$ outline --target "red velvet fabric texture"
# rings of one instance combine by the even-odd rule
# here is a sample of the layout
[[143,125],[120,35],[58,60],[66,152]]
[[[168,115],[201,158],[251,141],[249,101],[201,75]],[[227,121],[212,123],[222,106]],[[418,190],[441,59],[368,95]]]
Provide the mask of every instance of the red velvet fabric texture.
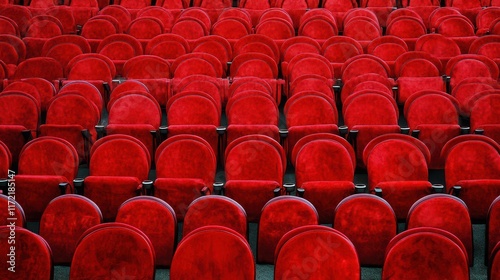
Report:
[[427,163],[427,159],[419,148],[413,144],[407,141],[394,139],[381,142],[372,148],[366,159],[366,163],[369,176],[369,187],[372,189],[382,182],[401,181],[427,181],[428,177]]
[[[382,266],[384,262],[386,248],[389,242],[397,233],[397,221],[396,216],[392,208],[384,199],[368,194],[357,194],[344,199],[340,203],[335,210],[333,221],[333,227],[346,235],[356,248],[360,264],[366,266]],[[367,211],[371,211],[371,215],[366,215]]]
[[206,186],[210,186],[214,181],[216,166],[216,158],[214,152],[210,147],[208,142],[198,136],[181,135],[171,137],[161,144],[156,151],[157,178],[201,178]]
[[[186,77],[190,75],[197,75],[195,74],[205,75],[213,77],[222,77],[222,66],[215,56],[208,54],[200,53],[194,53],[193,55],[189,54],[179,57],[173,62],[172,67],[173,74],[174,78],[182,78]],[[200,56],[203,54],[204,57]]]
[[88,277],[92,277],[96,278],[100,277],[109,279],[115,277],[129,277],[133,276],[137,279],[153,279],[155,273],[154,264],[155,252],[147,236],[137,229],[132,227],[127,227],[123,224],[119,223],[111,223],[109,224],[96,226],[88,230],[80,240],[74,255],[72,265],[70,271],[70,278],[75,279]]
[[27,129],[23,126],[15,125],[0,125],[0,141],[4,143],[8,148],[12,156],[12,163],[18,163],[19,155],[26,141],[22,133],[22,132]]
[[155,37],[149,41],[144,51],[145,55],[153,55],[158,56],[165,59],[175,59],[181,56],[186,54],[189,50],[189,46],[186,40],[182,36],[175,34],[163,34]]
[[303,183],[313,181],[352,181],[354,178],[354,174],[355,164],[351,156],[355,153],[351,150],[346,149],[346,146],[336,141],[328,139],[317,139],[319,140],[312,141],[300,147],[300,151],[295,155],[297,155],[294,161],[297,185],[300,187]]
[[459,238],[466,248],[467,252],[469,265],[472,266],[474,262],[472,228],[471,221],[467,207],[464,202],[457,198],[449,195],[441,194],[434,194],[425,197],[417,201],[411,208],[408,214],[407,223],[407,228],[409,229],[417,227],[436,227],[450,232]]
[[271,18],[260,22],[255,28],[255,33],[265,35],[275,40],[282,40],[287,39],[294,36],[295,34],[293,26],[285,20],[278,18]]
[[257,243],[257,262],[262,263],[274,263],[274,254],[276,246],[283,235],[290,230],[301,226],[318,224],[318,214],[314,206],[302,198],[291,196],[283,196],[271,199],[262,209],[262,213],[259,224]]
[[356,251],[352,243],[342,234],[338,231],[318,226],[318,227],[299,233],[288,240],[282,247],[277,256],[274,278],[279,279],[297,278],[304,277],[308,279],[329,279],[339,277],[342,279],[360,279],[361,275],[360,269],[360,265]]
[[[19,204],[23,205],[27,221],[39,221],[44,210],[51,200],[61,195],[61,191],[59,187],[59,183],[71,183],[71,181],[65,177],[54,175],[16,175],[16,199]],[[70,184],[66,191],[68,193],[72,193],[72,188]]]
[[302,23],[299,28],[299,36],[306,36],[315,39],[321,39],[325,40],[333,36],[339,35],[335,21],[329,21],[328,18],[324,18],[318,15],[307,20]]
[[323,224],[332,222],[334,210],[341,200],[353,194],[355,187],[353,181],[342,181],[338,180],[336,181],[316,180],[312,181],[306,182],[299,186],[301,188],[305,190],[303,197],[314,205],[318,212],[319,216],[319,222]]
[[306,53],[296,55],[289,63],[287,70],[288,73],[282,73],[288,77],[289,84],[299,77],[306,74],[316,74],[320,76],[324,76],[325,78],[329,79],[333,78],[334,74],[333,69],[330,63],[327,59],[320,55],[315,55]]
[[102,96],[98,88],[86,81],[73,81],[68,83],[67,83],[59,90],[58,95],[67,94],[71,94],[75,93],[79,94],[83,96],[88,100],[95,104],[98,109],[100,115],[100,110],[102,110],[104,103]]
[[89,176],[85,178],[84,187],[85,185],[84,195],[96,203],[99,208],[102,212],[104,222],[105,221],[113,221],[117,214],[119,208],[122,203],[128,199],[136,196],[141,186],[141,182],[135,177],[111,176]]
[[500,225],[500,202],[499,204],[500,198],[497,197],[492,203],[489,209],[486,224],[486,245],[485,260],[488,261],[492,257],[492,253],[497,243],[500,242],[500,231],[498,230]]
[[431,154],[431,160],[428,166],[431,169],[444,169],[445,163],[445,159],[441,157],[441,151],[446,143],[450,140],[460,135],[460,126],[457,124],[453,124],[449,125],[445,124],[422,124],[415,127],[415,129],[420,131],[418,138],[420,140],[426,145],[429,150]]
[[217,126],[213,125],[193,125],[187,124],[189,125],[168,125],[168,133],[169,137],[178,135],[182,135],[189,134],[201,137],[202,138],[209,143],[213,151],[217,153],[218,149],[218,143],[219,137],[216,131]]
[[102,222],[102,216],[100,211],[96,204],[84,197],[71,194],[60,196],[51,201],[43,213],[40,223],[40,234],[47,242],[52,250],[54,263],[59,264],[70,264],[77,244],[81,235],[88,229]]
[[284,171],[286,167],[286,162],[284,152],[280,145],[269,137],[253,135],[239,138],[239,141],[234,141],[226,148],[225,164],[226,180],[268,180],[277,182],[280,186],[282,183]]
[[[91,150],[90,171],[90,175],[95,176],[128,176],[137,178],[139,182],[147,179],[151,160],[146,147],[136,140],[134,141],[121,135],[115,135],[117,138],[107,141],[106,137],[101,139],[95,143]],[[123,153],[123,151],[128,151],[127,153]]]
[[177,20],[173,26],[171,32],[175,34],[179,35],[187,39],[197,39],[206,35],[208,35],[206,28],[201,20],[193,17],[185,17]]
[[274,189],[282,187],[277,181],[257,180],[227,180],[225,186],[225,196],[233,199],[243,207],[247,214],[247,218],[248,222],[258,222],[259,220],[262,208],[265,204],[267,202],[274,197]]
[[259,53],[267,55],[273,59],[277,64],[279,62],[280,52],[276,42],[265,36],[257,34],[253,34],[244,37],[235,42],[233,49],[234,49],[234,58],[240,54],[249,53]]
[[490,260],[488,264],[489,264],[488,276],[490,279],[494,279],[499,277],[500,275],[500,254],[498,253],[500,250],[500,244],[499,246],[495,246],[495,247],[491,255],[491,256]]
[[109,124],[149,124],[156,128],[160,126],[161,120],[161,111],[160,106],[156,101],[156,100],[144,95],[139,94],[135,94],[131,92],[131,93],[116,99],[109,111]]
[[337,121],[338,116],[337,109],[333,100],[326,97],[321,93],[317,92],[307,92],[307,91],[290,97],[285,106],[284,112],[286,117],[287,127],[317,124],[337,124],[338,120]]
[[439,92],[419,92],[408,99],[405,105],[405,115],[411,130],[420,130],[418,138],[425,143],[431,153],[431,162],[428,168],[435,169],[440,169],[444,168],[444,159],[441,159],[441,150],[448,140],[456,136],[460,135],[460,129],[458,121],[459,112],[458,111],[458,101],[451,96],[447,94]]
[[464,55],[451,59],[446,68],[446,73],[452,77],[450,81],[450,86],[453,88],[459,83],[463,80],[470,77],[476,77],[491,78],[495,80],[498,79],[499,72],[498,67],[495,62],[490,59],[486,57],[474,55]]
[[159,178],[155,180],[155,196],[165,201],[175,209],[177,220],[182,221],[187,211],[188,205],[197,198],[203,195],[202,191],[206,186],[208,194],[212,192],[212,185],[206,185],[201,179],[193,178]]
[[10,92],[3,92],[0,96],[0,109],[4,112],[0,117],[0,125],[18,125],[34,132],[37,130],[40,114],[39,104],[34,97],[25,93],[17,91]]
[[127,33],[134,37],[138,39],[151,39],[156,36],[164,33],[164,27],[163,22],[156,18],[152,17],[147,17],[143,16],[132,21],[128,27]]
[[278,125],[279,119],[279,110],[274,99],[269,95],[264,93],[248,91],[250,92],[244,92],[239,96],[234,96],[227,101],[226,112],[228,120],[228,124],[267,125]]
[[311,38],[303,36],[297,36],[289,39],[284,42],[281,46],[281,54],[282,68],[284,62],[287,62],[297,55],[303,53],[312,53],[321,54],[321,45],[315,40]]
[[[15,228],[16,237],[15,254],[15,274],[7,269],[7,265],[4,264],[5,269],[0,270],[0,277],[3,279],[33,279],[48,280],[53,278],[53,267],[51,249],[44,239],[39,236],[38,235],[20,227]],[[11,230],[8,226],[0,226],[0,240],[2,241],[0,247],[2,251],[6,252],[5,256],[2,256],[2,261],[6,262],[10,259],[6,256],[10,251],[11,246],[8,242],[8,238]]]
[[262,135],[267,136],[273,139],[278,142],[280,139],[279,129],[277,125],[245,125],[231,124],[227,126],[226,133],[226,145],[228,145],[235,140],[241,137],[251,135]]
[[242,206],[235,201],[227,197],[223,196],[214,195],[212,196],[205,196],[198,198],[191,203],[185,216],[183,226],[183,235],[187,236],[193,231],[204,226],[214,225],[227,227],[232,229],[239,233],[242,236],[247,236],[247,220],[246,213]]
[[[9,35],[9,32],[4,32],[0,36],[0,42],[2,42],[2,51],[7,51],[1,55],[2,60],[7,64],[13,64],[17,65],[21,62],[26,59],[26,48],[22,40],[18,37],[16,37],[16,34]],[[8,54],[12,54],[14,56],[8,56]],[[8,18],[4,18],[4,20],[8,20]],[[0,29],[2,28],[4,27],[0,27]]]
[[207,226],[198,229],[192,232],[182,240],[177,249],[173,259],[170,274],[171,280],[186,279],[217,279],[226,280],[235,279],[250,280],[255,279],[255,265],[250,247],[244,237],[231,229],[219,226]]
[[409,210],[414,203],[419,199],[428,195],[432,193],[432,186],[430,182],[424,180],[420,181],[394,181],[382,182],[377,185],[382,191],[382,196],[391,206],[394,210],[399,221],[406,219]]
[[239,77],[251,76],[266,79],[273,79],[277,78],[278,74],[278,70],[277,63],[273,59],[273,58],[265,54],[253,52],[249,52],[240,54],[234,57],[233,62],[231,66],[231,71],[230,75],[234,77],[238,76]]
[[124,30],[126,30],[130,23],[132,17],[130,11],[125,8],[125,7],[118,5],[111,5],[104,7],[100,7],[99,15],[107,15],[113,17],[118,22],[119,26],[118,34],[119,33],[120,33]]
[[[353,39],[349,37],[341,37],[337,36],[331,38],[324,43],[322,48],[323,56],[329,60],[334,70],[334,78],[341,78],[342,74],[341,70],[344,62],[351,58],[363,53],[363,49],[360,43]],[[340,38],[344,38],[341,41]]]
[[11,83],[4,87],[3,93],[10,93],[8,92],[21,93],[26,94],[32,96],[35,101],[36,101],[38,108],[41,108],[41,98],[37,88],[34,86],[28,83],[20,81],[16,81]]
[[174,211],[168,204],[161,200],[153,197],[146,196],[142,196],[129,199],[120,207],[116,218],[116,222],[125,223],[135,227],[145,233],[151,241],[154,248],[156,258],[155,263],[158,266],[169,266],[173,257],[175,240],[177,228],[177,222]]
[[392,89],[395,84],[393,80],[381,75],[374,73],[370,73],[366,74],[363,74],[359,76],[352,78],[345,82],[342,88],[341,95],[341,100],[343,104],[349,96],[357,93],[358,92],[369,93],[371,90],[375,93],[381,93],[385,94],[389,97],[393,98],[393,94]]
[[75,149],[66,141],[58,138],[50,137],[40,137],[26,144],[21,152],[19,163],[19,175],[47,175],[62,176],[71,182],[76,177],[78,166],[78,157]]
[[153,154],[154,146],[153,142],[154,140],[151,131],[156,131],[158,127],[155,127],[148,124],[108,124],[106,127],[106,134],[109,135],[122,134],[129,135],[139,140],[148,150],[151,158],[154,159],[154,152]]
[[52,81],[50,81],[40,78],[25,78],[27,79],[22,79],[21,81],[29,84],[35,87],[39,93],[41,106],[40,108],[42,111],[46,111],[48,107],[50,100],[54,97],[56,90]]
[[26,225],[26,219],[24,211],[21,205],[16,201],[12,202],[12,200],[8,198],[7,194],[1,194],[0,197],[0,206],[5,208],[2,209],[8,209],[9,205],[13,205],[14,202],[15,208],[14,212],[12,216],[10,215],[9,211],[4,211],[0,212],[0,217],[2,222],[3,221],[0,225],[3,226],[8,226],[10,222],[7,218],[15,218],[16,220],[16,225],[19,227],[25,227]]
[[[478,139],[467,140],[467,138],[462,136],[461,138],[456,138],[457,140],[453,146],[449,145],[443,149],[443,155],[446,159],[445,171],[446,179],[446,186],[448,190],[458,183],[458,181],[465,181],[487,179],[499,179],[500,169],[499,149],[497,145],[486,142],[489,138],[482,141],[483,137],[474,137]],[[473,207],[469,206],[472,216]]]
[[461,53],[460,49],[456,43],[451,39],[447,38],[440,34],[428,34],[420,37],[417,41],[415,45],[415,51],[423,51],[431,54],[440,59],[443,64],[446,64],[449,59],[456,56],[460,55]]
[[483,125],[500,125],[500,118],[497,113],[500,106],[500,95],[496,94],[490,94],[485,96],[484,96],[475,101],[471,111],[471,130],[475,130],[478,128],[482,128]]
[[353,78],[354,78],[363,74],[372,73],[378,74],[384,77],[389,77],[391,73],[390,69],[386,62],[379,58],[373,55],[367,54],[359,55],[351,58],[345,62],[342,68],[342,81],[346,82]]
[[[401,240],[388,252],[382,273],[382,279],[400,278],[409,279],[420,279],[423,277],[426,279],[442,279],[443,275],[456,279],[469,279],[469,272],[466,255],[461,251],[460,247],[450,240],[445,237],[435,233],[418,233],[407,237]],[[442,265],[428,265],[437,262]]]

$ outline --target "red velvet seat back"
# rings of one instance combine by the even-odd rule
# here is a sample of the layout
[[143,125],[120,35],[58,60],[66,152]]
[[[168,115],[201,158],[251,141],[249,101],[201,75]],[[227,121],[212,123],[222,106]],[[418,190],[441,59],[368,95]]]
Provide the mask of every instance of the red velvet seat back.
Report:
[[31,96],[36,101],[38,108],[42,109],[41,106],[41,99],[40,94],[38,90],[35,86],[23,81],[15,81],[5,86],[3,92],[2,90],[2,94],[5,94],[11,92],[20,92]]
[[72,260],[75,249],[81,235],[88,229],[102,222],[102,214],[96,204],[87,198],[78,195],[68,194],[69,195],[60,196],[52,200],[44,211],[40,223],[40,234],[47,242],[52,250],[53,254],[54,263],[59,264],[70,264]]
[[260,22],[255,28],[255,33],[265,35],[275,40],[284,40],[294,36],[295,33],[292,24],[283,19],[279,18],[270,18]]
[[[149,153],[146,147],[140,142],[131,136],[121,135],[111,135],[106,137],[102,138],[93,145],[91,150],[90,173],[91,176],[120,176],[135,177],[142,181],[148,178],[150,163],[151,161]],[[129,151],[126,153],[122,152],[124,151]]]
[[[158,6],[152,6],[141,9],[137,14],[137,19],[143,17],[152,17],[157,19],[160,20],[163,26],[164,32],[170,32],[171,29],[173,25],[175,17],[169,9],[166,9],[157,5]],[[172,2],[175,6],[175,1],[165,1],[168,2]]]
[[372,93],[365,93],[363,94],[355,94],[348,97],[344,102],[343,113],[345,120],[345,124],[349,127],[360,124],[367,125],[381,125],[398,124],[398,111],[397,106],[394,100],[382,94]]
[[186,91],[175,95],[171,98],[168,101],[166,109],[167,113],[167,123],[170,125],[188,125],[209,124],[217,126],[220,124],[220,113],[215,100],[208,94],[201,92]]
[[321,47],[319,43],[311,38],[304,36],[298,36],[287,39],[281,46],[281,60],[289,62],[292,58],[301,53],[312,53],[321,54]]
[[183,235],[188,236],[193,231],[204,226],[216,225],[230,228],[237,232],[242,236],[247,236],[248,232],[247,223],[247,216],[245,211],[242,206],[232,199],[224,196],[205,196],[195,199],[189,206],[183,224]]
[[130,23],[132,18],[130,11],[129,11],[124,7],[120,5],[108,5],[107,7],[101,8],[98,14],[101,15],[107,15],[112,17],[116,19],[116,20],[119,24],[119,27],[121,31],[126,30]]
[[293,196],[280,196],[272,199],[266,203],[262,209],[262,213],[259,222],[259,227],[257,241],[257,262],[262,263],[274,263],[274,254],[277,245],[282,236],[290,230],[301,226],[318,224],[318,213],[312,204],[305,199]]
[[306,74],[316,74],[324,77],[328,79],[333,79],[334,73],[332,67],[330,63],[327,59],[320,55],[315,55],[307,53],[303,53],[297,55],[289,61],[287,73],[288,81],[292,82],[299,77]]
[[116,222],[128,224],[135,227],[140,230],[150,239],[154,249],[156,258],[155,263],[158,266],[169,266],[173,257],[175,240],[177,232],[177,222],[174,210],[166,203],[160,199],[148,196],[142,196],[129,199],[122,204],[118,210]]
[[[3,279],[34,279],[47,280],[53,278],[53,270],[52,253],[50,247],[44,239],[38,235],[26,229],[15,227],[16,246],[15,247],[15,265],[4,264],[5,269],[0,272],[0,277]],[[12,245],[8,243],[8,238],[11,231],[10,227],[1,225],[0,230],[1,249],[7,254],[11,253]],[[10,266],[15,272],[8,270]]]
[[351,181],[354,179],[355,159],[354,152],[351,146],[343,139],[335,135],[327,136],[313,140],[308,140],[320,136],[313,135],[303,138],[295,144],[293,155],[292,155],[296,172],[296,182],[299,187],[304,183],[310,181]]
[[174,34],[163,34],[155,37],[149,41],[144,52],[147,55],[155,55],[165,59],[175,59],[189,52],[189,45],[186,40],[182,36]]
[[171,66],[171,70],[173,74],[174,78],[183,78],[187,76],[192,75],[199,74],[214,77],[222,77],[222,66],[220,61],[214,56],[210,54],[206,53],[193,53],[189,54],[183,55],[175,59]]
[[467,257],[469,265],[472,266],[474,262],[472,230],[472,225],[467,206],[463,201],[456,197],[444,194],[433,194],[420,199],[410,208],[407,220],[407,228],[409,229],[419,227],[433,227],[442,229],[448,231],[458,237],[465,247],[467,252]]
[[500,202],[499,204],[500,198],[496,198],[492,203],[489,208],[488,213],[486,224],[486,246],[485,259],[490,260],[494,255],[492,254],[498,242],[500,242],[500,235],[498,230],[500,223],[500,215],[499,210]]
[[241,92],[241,95],[231,97],[228,102],[226,108],[226,113],[228,120],[228,124],[261,125],[273,125],[277,126],[279,121],[279,111],[274,99],[269,95],[265,93],[254,91],[248,91],[244,92]]
[[281,185],[283,175],[286,168],[286,160],[284,152],[281,146],[274,140],[266,136],[258,135],[249,135],[237,139],[229,144],[225,151],[226,175],[226,180],[268,180],[277,182]]
[[[489,94],[482,97],[475,101],[471,111],[471,129],[475,130],[483,126],[490,125],[500,125],[500,121],[499,116],[497,113],[500,105],[500,94]],[[498,142],[499,138],[492,137]]]
[[122,223],[108,223],[95,226],[86,231],[82,236],[77,246],[70,271],[70,278],[75,279],[83,277],[100,277],[111,278],[115,275],[133,275],[141,279],[153,279],[155,272],[154,262],[155,260],[155,251],[149,239],[146,235],[136,228]]
[[289,127],[301,125],[322,124],[338,124],[338,119],[337,109],[332,99],[318,92],[313,91],[313,92],[304,91],[295,94],[286,102],[284,111],[286,118],[288,128]]
[[90,131],[93,131],[96,124],[99,122],[100,110],[94,103],[83,96],[75,93],[68,93],[63,95],[58,95],[52,99],[47,111],[46,124],[72,125],[77,124]]
[[49,81],[57,80],[64,77],[63,69],[60,63],[52,58],[42,57],[34,57],[36,58],[31,58],[24,61],[19,64],[12,79],[19,79],[37,77],[45,79]]
[[[424,277],[427,279],[441,279],[443,275],[448,275],[456,279],[469,279],[469,272],[467,260],[467,256],[463,253],[458,245],[446,237],[436,233],[426,232],[422,232],[413,234],[404,238],[397,243],[388,251],[382,273],[382,279],[389,279],[392,277]],[[431,266],[427,265],[428,261],[435,262],[439,262],[443,265],[435,266]]]
[[160,145],[156,152],[157,174],[157,178],[201,178],[206,185],[212,185],[215,177],[216,161],[215,155],[208,142],[200,137],[192,135],[178,135],[169,138]]
[[[170,276],[172,280],[179,279],[197,278],[220,279],[255,279],[255,265],[250,247],[244,237],[231,229],[219,226],[206,226],[193,231],[180,242],[173,259],[170,272]],[[230,264],[237,260],[238,265],[238,269],[232,269]]]
[[31,141],[25,145],[21,153],[19,161],[19,174],[30,175],[55,175],[64,176],[68,181],[72,181],[77,176],[78,162],[78,157],[75,149],[66,141],[60,138],[48,137],[41,137]]
[[[2,54],[1,59],[7,64],[13,64],[17,65],[21,62],[25,60],[26,56],[26,47],[24,43],[21,39],[14,34],[10,34],[3,31],[0,36],[0,42],[2,42],[2,50],[6,50],[6,54]],[[10,49],[15,51],[11,52],[12,56],[8,56],[9,50]]]
[[351,58],[345,62],[342,68],[342,80],[345,82],[349,81],[349,80],[362,74],[371,73],[375,73],[380,75],[384,77],[390,77],[391,73],[389,66],[381,59],[373,55],[360,55]]
[[[305,227],[297,228],[297,233],[289,238],[276,253],[275,278],[280,279],[284,277],[292,277],[300,275],[306,275],[311,278],[325,279],[333,277],[340,277],[343,279],[359,279],[361,274],[360,269],[360,265],[354,245],[339,231],[321,226],[313,226],[308,229],[300,232]],[[314,269],[309,272],[307,268],[303,265],[306,258],[314,260],[315,264]],[[319,258],[319,254],[324,254],[323,257]]]
[[[368,194],[356,194],[348,197],[341,201],[335,210],[333,224],[333,228],[345,234],[354,245],[357,251],[361,265],[372,265],[381,266],[384,262],[386,248],[390,241],[397,233],[397,221],[396,216],[391,206],[384,199]],[[365,215],[366,211],[372,211],[373,215]]]
[[265,54],[249,52],[237,55],[233,60],[230,75],[233,77],[241,77],[250,76],[257,77],[265,79],[276,79],[278,76],[278,69],[277,64],[272,58]]
[[[369,176],[369,187],[372,189],[382,182],[393,181],[427,181],[428,177],[428,172],[427,165],[430,158],[430,154],[427,148],[418,140],[404,139],[397,139],[377,140],[377,138],[371,141],[376,144],[373,147],[370,143],[365,149],[364,154]],[[416,145],[418,142],[420,145]]]
[[[111,107],[110,107],[108,120],[109,124],[149,124],[156,128],[160,126],[161,120],[161,111],[160,106],[156,101],[152,95],[136,94],[133,91],[128,94],[116,99]],[[139,119],[138,116],[142,116]]]
[[95,86],[88,82],[84,81],[73,81],[66,84],[59,90],[58,95],[67,94],[71,94],[75,93],[84,96],[88,100],[95,104],[98,109],[100,110],[103,108],[104,102],[101,95],[99,91]]

